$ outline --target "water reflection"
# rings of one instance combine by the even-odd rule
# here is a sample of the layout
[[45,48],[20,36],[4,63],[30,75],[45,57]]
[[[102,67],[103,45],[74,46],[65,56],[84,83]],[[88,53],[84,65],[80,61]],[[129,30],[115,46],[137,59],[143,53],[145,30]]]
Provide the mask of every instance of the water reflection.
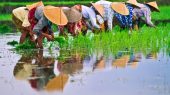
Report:
[[34,51],[27,53],[21,53],[22,56],[14,68],[13,74],[17,80],[23,80],[28,82],[31,87],[37,91],[41,91],[54,92],[54,91],[61,92],[63,93],[65,88],[71,85],[75,82],[82,81],[84,79],[78,79],[78,81],[76,77],[81,76],[87,76],[87,74],[92,75],[96,72],[110,71],[114,69],[130,67],[133,68],[137,68],[137,67],[140,63],[142,59],[146,58],[147,59],[155,59],[158,57],[157,53],[150,52],[144,56],[141,52],[137,53],[126,51],[121,51],[116,54],[118,55],[114,55],[110,54],[109,56],[105,56],[102,52],[95,52],[92,54],[88,54],[80,52],[72,51],[68,51],[64,52],[56,51],[51,52],[47,50],[34,50]]
[[43,55],[43,50],[40,50],[36,51],[32,51],[26,54],[24,53],[23,52],[22,56],[14,68],[14,71],[13,72],[16,79],[21,80],[25,80],[29,82],[32,88],[36,89],[37,90],[43,90],[46,85],[51,78],[55,77],[55,75],[53,71],[54,66],[53,66],[55,62],[55,58],[48,56],[48,57]]

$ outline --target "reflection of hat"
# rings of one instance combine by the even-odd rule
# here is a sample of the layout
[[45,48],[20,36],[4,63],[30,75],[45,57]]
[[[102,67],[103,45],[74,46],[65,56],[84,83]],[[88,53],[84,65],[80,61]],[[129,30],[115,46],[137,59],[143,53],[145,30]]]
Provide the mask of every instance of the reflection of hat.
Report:
[[66,16],[61,8],[52,6],[45,6],[43,10],[44,14],[48,20],[49,20],[53,23],[59,25],[66,25],[68,21]]
[[30,10],[36,7],[40,6],[44,6],[43,2],[41,1],[39,2],[37,2],[30,5],[26,5],[26,6],[28,9],[29,10]]
[[70,23],[74,22],[77,22],[81,20],[82,16],[82,14],[80,12],[73,8],[68,8],[66,9],[67,8],[63,9],[63,11],[65,14],[68,20],[68,22],[72,22]]
[[102,5],[91,3],[92,5],[101,16],[103,17],[104,13],[104,9]]
[[129,11],[125,4],[126,3],[120,2],[113,2],[111,5],[112,9],[118,13],[122,15],[129,15]]
[[160,12],[160,11],[156,2],[157,1],[152,1],[154,2],[145,3],[152,9],[150,10],[155,11]]
[[132,68],[137,68],[138,62],[131,62],[130,65]]
[[45,89],[48,91],[55,91],[55,90],[59,91],[63,91],[65,85],[68,80],[69,76],[65,74],[59,74],[61,75],[57,76],[49,81],[46,86]]
[[17,63],[17,64],[14,70],[14,74],[15,78],[20,80],[24,80],[31,76],[32,74],[32,68],[33,68],[31,64]]
[[127,64],[129,60],[129,56],[127,55],[124,56],[120,58],[115,60],[112,64],[112,66],[117,67],[122,67],[122,68],[126,67],[126,63]]
[[96,65],[95,68],[98,69],[104,69],[105,67],[105,61],[103,57],[94,64]]
[[139,6],[137,1],[135,0],[129,0],[125,3],[128,3],[138,8],[140,8],[140,6]]

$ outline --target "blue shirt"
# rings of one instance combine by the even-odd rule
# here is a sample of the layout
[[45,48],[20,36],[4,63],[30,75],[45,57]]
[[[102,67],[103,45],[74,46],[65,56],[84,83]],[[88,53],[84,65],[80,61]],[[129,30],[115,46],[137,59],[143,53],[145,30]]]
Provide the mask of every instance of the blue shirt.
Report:
[[122,15],[118,13],[115,14],[115,16],[118,20],[122,27],[125,27],[132,28],[133,23],[132,25],[133,11],[133,7],[130,5],[128,4],[126,5],[129,11],[129,15],[125,16],[126,15]]
[[41,31],[46,25],[51,32],[51,27],[52,23],[44,16],[43,10],[43,6],[39,6],[39,8],[38,6],[35,12],[35,17],[38,21],[38,23],[34,26],[33,31],[34,32],[35,32],[37,36],[41,35],[41,32],[43,31]]

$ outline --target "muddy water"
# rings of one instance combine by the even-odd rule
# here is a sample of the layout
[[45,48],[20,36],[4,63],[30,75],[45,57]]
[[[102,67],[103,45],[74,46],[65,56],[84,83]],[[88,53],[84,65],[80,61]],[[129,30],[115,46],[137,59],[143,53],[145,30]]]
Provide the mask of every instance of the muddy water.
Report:
[[170,95],[170,59],[168,55],[164,52],[154,53],[156,52],[150,52],[144,55],[144,54],[140,52],[136,54],[130,54],[122,51],[115,56],[115,55],[104,56],[102,52],[95,52],[92,54],[86,54],[77,52],[67,51],[62,51],[55,48],[52,52],[46,49],[42,50],[34,50],[16,51],[10,50],[13,48],[5,43],[9,41],[15,40],[19,40],[19,36],[15,35],[7,35],[3,36],[0,36],[0,84],[0,95],[115,95]]

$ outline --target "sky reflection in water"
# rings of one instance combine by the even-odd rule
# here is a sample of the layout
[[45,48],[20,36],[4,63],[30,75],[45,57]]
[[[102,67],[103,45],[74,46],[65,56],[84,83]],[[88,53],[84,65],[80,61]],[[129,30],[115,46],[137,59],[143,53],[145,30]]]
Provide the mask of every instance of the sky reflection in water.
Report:
[[[136,53],[126,51],[120,51],[115,55],[111,55],[106,56],[101,52],[96,52],[95,50],[93,54],[87,54],[83,52],[69,51],[65,52],[57,50],[50,51],[46,49],[44,50],[38,50],[17,52],[9,50],[11,47],[5,44],[13,39],[18,39],[18,36],[12,35],[7,36],[0,36],[1,45],[6,47],[0,47],[1,52],[0,53],[1,58],[0,59],[0,79],[1,77],[0,84],[0,95],[7,95],[11,94],[16,95],[56,95],[56,93],[60,95],[114,95],[112,94],[119,95],[170,95],[170,78],[169,73],[170,63],[169,56],[164,52],[156,52],[148,51],[146,55],[140,52]],[[8,38],[8,40],[5,39]]]

